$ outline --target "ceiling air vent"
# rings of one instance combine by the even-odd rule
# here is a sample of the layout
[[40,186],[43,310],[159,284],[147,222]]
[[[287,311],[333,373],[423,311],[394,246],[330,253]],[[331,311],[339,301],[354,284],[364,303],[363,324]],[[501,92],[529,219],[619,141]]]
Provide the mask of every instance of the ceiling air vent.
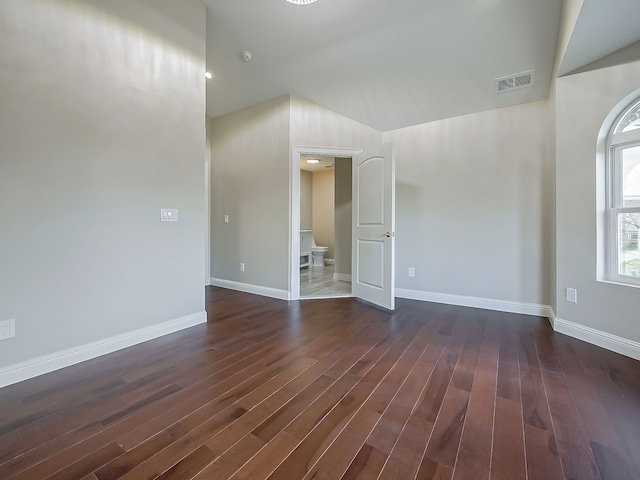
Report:
[[496,85],[497,93],[502,93],[516,89],[532,86],[534,78],[534,70],[525,72],[496,79]]

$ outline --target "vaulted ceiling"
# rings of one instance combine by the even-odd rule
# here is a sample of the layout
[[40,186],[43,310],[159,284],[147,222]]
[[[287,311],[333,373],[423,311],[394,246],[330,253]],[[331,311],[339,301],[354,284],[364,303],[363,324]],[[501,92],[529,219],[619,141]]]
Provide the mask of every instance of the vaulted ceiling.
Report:
[[[207,114],[214,117],[284,94],[293,93],[378,130],[385,131],[474,112],[514,105],[547,98],[554,66],[562,6],[562,0],[323,0],[306,6],[292,5],[283,0],[205,0],[207,7],[207,68],[215,76],[207,83]],[[585,0],[561,65],[561,73],[567,73],[640,39],[640,30],[634,20],[640,17],[640,0]],[[533,86],[497,94],[495,78],[531,70],[535,72]],[[242,57],[243,50],[252,53],[252,61],[246,62]]]

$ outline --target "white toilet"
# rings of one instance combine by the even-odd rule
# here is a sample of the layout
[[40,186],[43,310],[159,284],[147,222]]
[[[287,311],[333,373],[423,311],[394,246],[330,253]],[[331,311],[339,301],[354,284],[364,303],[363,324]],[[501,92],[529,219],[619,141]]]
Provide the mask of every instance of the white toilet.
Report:
[[324,267],[325,263],[324,256],[328,250],[328,246],[320,246],[316,245],[314,237],[312,235],[312,259],[311,266],[315,266]]

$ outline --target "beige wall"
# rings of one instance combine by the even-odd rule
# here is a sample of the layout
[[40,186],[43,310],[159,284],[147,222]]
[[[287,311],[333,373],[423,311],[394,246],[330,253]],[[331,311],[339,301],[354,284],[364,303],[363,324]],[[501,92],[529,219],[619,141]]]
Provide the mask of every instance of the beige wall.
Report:
[[[556,88],[556,161],[557,199],[556,203],[557,255],[557,301],[556,313],[559,318],[638,342],[640,338],[640,329],[638,325],[638,313],[640,309],[640,292],[637,288],[612,284],[598,281],[596,259],[598,251],[596,233],[597,229],[596,182],[598,173],[602,174],[602,164],[597,162],[597,149],[598,137],[604,124],[606,130],[612,119],[607,117],[613,109],[621,110],[625,103],[624,98],[639,97],[640,61],[578,74],[557,79]],[[566,287],[578,289],[578,304],[573,304],[565,301]],[[640,58],[640,45],[636,45],[636,58]]]
[[330,170],[313,172],[313,233],[316,244],[320,246],[325,246],[329,248],[325,255],[325,259],[334,259],[334,170]]
[[377,150],[382,143],[382,136],[380,132],[297,96],[291,95],[291,145],[300,146],[332,147],[349,148],[361,148],[367,150]]
[[[288,95],[211,120],[211,274],[213,278],[284,290],[288,289],[288,276],[290,227],[289,210],[289,119],[290,99]],[[224,215],[229,215],[230,224],[224,224]],[[245,263],[245,273],[240,272],[240,263]]]
[[[393,141],[396,161],[396,230],[397,288],[452,294],[525,303],[548,304],[551,297],[549,283],[551,262],[548,231],[552,206],[548,196],[553,174],[553,165],[549,144],[549,103],[545,101],[458,117],[390,132],[384,135],[385,141]],[[415,278],[408,278],[407,267],[415,267]]]
[[335,240],[335,274],[351,275],[352,229],[352,160],[349,158],[335,158],[335,221],[335,230],[334,234]]
[[300,170],[300,230],[313,230],[313,174],[308,171]]
[[[172,2],[73,0],[3,0],[0,5],[0,173],[0,319],[16,319],[16,337],[0,343],[0,368],[116,336],[194,314],[204,314],[203,276],[205,227],[204,216],[204,39],[192,31],[204,32],[204,6],[196,2],[185,2],[180,24],[163,13]],[[179,223],[160,223],[160,208],[179,208]]]

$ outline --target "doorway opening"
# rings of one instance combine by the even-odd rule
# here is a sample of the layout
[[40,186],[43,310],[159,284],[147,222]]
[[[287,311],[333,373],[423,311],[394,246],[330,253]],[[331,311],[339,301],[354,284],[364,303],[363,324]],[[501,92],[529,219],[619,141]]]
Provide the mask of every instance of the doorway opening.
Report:
[[[340,186],[345,182],[344,174],[339,173],[351,168],[351,161],[354,155],[361,153],[363,149],[320,147],[293,147],[290,178],[291,186],[290,209],[291,213],[290,258],[290,281],[289,288],[291,300],[310,298],[328,298],[351,295],[351,199],[338,213],[332,198],[330,207],[332,211],[316,220],[314,230],[313,211],[313,193],[309,194],[309,176],[313,175],[313,171],[322,172],[333,171],[335,175],[318,175],[318,185],[327,184],[330,176],[332,182],[339,181],[338,188],[334,190],[338,195],[338,204],[344,203],[345,189]],[[325,267],[313,266],[310,236],[314,231],[320,234],[315,238],[317,245],[327,246]],[[306,159],[318,159],[319,168],[301,169],[301,162],[306,163]],[[316,212],[322,212],[322,205],[316,205]],[[317,195],[317,201],[321,201],[322,195]],[[349,208],[348,219],[344,211]]]
[[300,233],[301,241],[300,264],[300,298],[331,298],[351,295],[352,239],[352,158],[302,155],[300,161]]

